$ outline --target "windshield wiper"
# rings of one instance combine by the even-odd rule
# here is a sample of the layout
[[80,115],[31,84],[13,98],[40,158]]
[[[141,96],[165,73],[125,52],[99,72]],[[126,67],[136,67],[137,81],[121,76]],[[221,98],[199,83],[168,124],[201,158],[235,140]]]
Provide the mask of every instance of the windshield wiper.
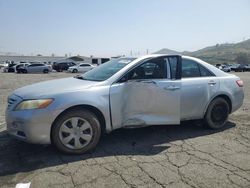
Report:
[[87,80],[81,75],[78,75],[74,76],[74,78],[78,79]]
[[74,76],[74,78],[83,80],[94,81],[98,81],[99,82],[104,80],[102,80],[88,79],[83,77],[82,75],[78,75]]

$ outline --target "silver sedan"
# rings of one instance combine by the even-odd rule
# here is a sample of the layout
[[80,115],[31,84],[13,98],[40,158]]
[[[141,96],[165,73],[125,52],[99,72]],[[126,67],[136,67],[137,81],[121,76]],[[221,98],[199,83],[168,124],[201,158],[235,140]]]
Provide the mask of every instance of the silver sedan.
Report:
[[202,120],[207,127],[214,129],[219,129],[223,127],[227,121],[229,115],[242,106],[244,96],[243,89],[243,83],[239,77],[226,73],[207,63],[199,59],[186,56],[160,55],[149,55],[138,58],[120,58],[109,61],[84,74],[73,77],[43,82],[31,85],[15,90],[8,98],[8,106],[6,112],[6,119],[8,132],[17,138],[27,142],[41,144],[53,144],[61,151],[67,153],[80,154],[95,148],[99,140],[102,133],[108,133],[119,128],[133,128],[155,125],[180,124],[180,121],[189,120]]

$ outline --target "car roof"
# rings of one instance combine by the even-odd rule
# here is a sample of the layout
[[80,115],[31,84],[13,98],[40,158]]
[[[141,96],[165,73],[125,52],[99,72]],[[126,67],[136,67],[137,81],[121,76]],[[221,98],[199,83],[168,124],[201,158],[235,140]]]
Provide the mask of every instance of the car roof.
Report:
[[200,64],[201,64],[210,70],[217,76],[227,76],[228,74],[223,71],[220,70],[214,66],[198,58],[193,57],[179,54],[152,54],[148,55],[145,55],[138,58],[133,61],[137,61],[135,62],[149,58],[159,57],[170,56],[179,56],[183,58],[183,59],[187,59],[195,61],[199,63]]

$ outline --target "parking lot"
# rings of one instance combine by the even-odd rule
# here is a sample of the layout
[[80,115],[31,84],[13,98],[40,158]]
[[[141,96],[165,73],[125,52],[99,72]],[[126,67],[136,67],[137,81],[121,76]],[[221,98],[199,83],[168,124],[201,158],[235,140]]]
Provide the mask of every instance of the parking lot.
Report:
[[208,130],[199,125],[195,125],[194,122],[185,122],[180,125],[154,126],[138,129],[122,129],[103,136],[99,144],[94,152],[80,156],[64,155],[55,150],[52,146],[47,146],[33,145],[18,141],[8,136],[6,132],[5,117],[4,113],[7,101],[7,96],[15,89],[33,83],[40,81],[73,76],[69,73],[28,74],[0,73],[0,187],[14,187],[18,183],[31,182],[31,188],[42,187],[160,187],[223,187],[227,188],[232,187],[250,187],[250,72],[236,73],[244,81],[245,95],[244,103],[240,110],[231,115],[229,121],[223,130]]

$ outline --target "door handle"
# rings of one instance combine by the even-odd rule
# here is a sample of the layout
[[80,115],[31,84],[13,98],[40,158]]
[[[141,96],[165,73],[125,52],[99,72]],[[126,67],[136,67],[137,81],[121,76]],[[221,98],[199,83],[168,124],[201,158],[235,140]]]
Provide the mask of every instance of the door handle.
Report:
[[176,90],[180,89],[180,87],[173,85],[169,86],[164,87],[165,90],[173,90],[171,91]]
[[156,84],[156,82],[152,80],[136,80],[136,82],[146,83],[151,84]]
[[213,80],[211,80],[207,83],[210,85],[215,85],[217,83]]

